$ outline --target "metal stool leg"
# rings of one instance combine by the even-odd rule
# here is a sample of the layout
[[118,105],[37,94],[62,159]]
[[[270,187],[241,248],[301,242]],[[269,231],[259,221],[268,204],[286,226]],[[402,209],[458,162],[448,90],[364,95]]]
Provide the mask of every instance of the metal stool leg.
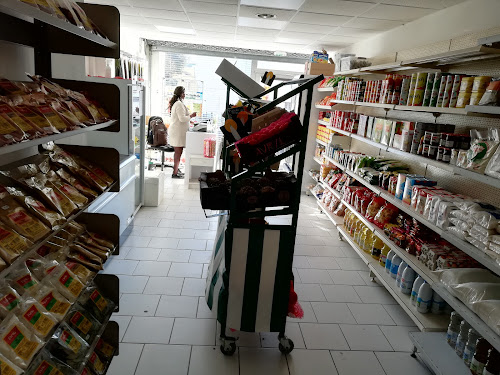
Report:
[[163,150],[161,153],[162,157],[161,155],[161,171],[165,170],[164,169],[165,156],[165,152]]

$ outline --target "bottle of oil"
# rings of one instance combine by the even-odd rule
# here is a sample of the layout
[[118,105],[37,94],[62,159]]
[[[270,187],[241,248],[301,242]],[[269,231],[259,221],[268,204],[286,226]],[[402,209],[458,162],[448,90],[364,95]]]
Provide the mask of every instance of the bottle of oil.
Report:
[[[382,248],[383,249],[385,245],[381,239],[377,236],[373,234],[373,239],[370,254],[371,252],[371,255],[374,259],[379,260],[381,256],[382,252]],[[385,265],[385,260],[384,262],[384,267]]]
[[490,343],[484,338],[478,338],[476,345],[476,350],[472,358],[470,366],[471,373],[474,375],[482,375],[488,359],[489,351],[492,347]]
[[382,248],[381,251],[379,259],[379,264],[384,267],[385,267],[388,254],[390,250],[389,246],[384,243]]

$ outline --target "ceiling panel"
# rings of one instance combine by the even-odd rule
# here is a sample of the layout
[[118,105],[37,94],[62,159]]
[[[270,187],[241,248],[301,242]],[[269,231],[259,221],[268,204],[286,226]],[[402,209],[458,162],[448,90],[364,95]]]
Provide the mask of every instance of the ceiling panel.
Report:
[[265,38],[265,37],[257,35],[246,35],[236,34],[235,38],[238,40],[253,41],[258,41],[267,43],[272,42],[276,39],[276,33],[275,33],[270,35],[270,36]]
[[186,15],[184,12],[164,10],[155,9],[147,8],[133,8],[136,12],[145,17],[149,17],[159,19],[173,20],[184,21],[189,21]]
[[132,24],[149,24],[150,22],[146,19],[140,16],[131,16],[121,15],[120,17],[120,21],[125,23]]
[[212,3],[196,1],[191,1],[183,0],[182,2],[187,12],[203,13],[217,15],[236,16],[238,8],[237,5],[221,4]]
[[268,36],[274,33],[276,34],[276,30],[272,29],[255,28],[247,27],[238,27],[236,33],[239,35],[261,36]]
[[284,10],[272,8],[251,7],[247,6],[240,6],[239,15],[241,17],[249,17],[247,18],[257,17],[257,14],[268,13],[276,15],[275,20],[284,21],[289,21],[296,12],[289,10]]
[[323,34],[315,33],[308,33],[290,32],[282,31],[278,36],[278,37],[283,38],[293,39],[305,41],[311,41],[311,42],[319,39]]
[[330,15],[313,13],[303,12],[302,11],[297,13],[297,14],[292,20],[293,22],[309,24],[313,24],[331,26],[339,26],[343,24],[352,19],[352,17],[346,16]]
[[213,24],[197,23],[193,23],[193,27],[197,30],[211,31],[216,32],[233,33],[236,31],[236,27],[234,26],[221,25]]
[[[197,0],[201,2],[202,2],[226,4],[231,4],[236,5],[238,4],[238,0]],[[134,0],[129,0],[132,1]],[[180,0],[182,1],[184,0]]]
[[143,32],[148,31],[153,32],[158,31],[153,25],[147,24],[134,24],[126,23],[122,22],[120,25],[121,28],[135,30],[133,31],[139,32]]
[[253,6],[260,7],[265,7],[281,9],[297,10],[305,0],[241,0],[240,4],[243,5]]
[[144,8],[163,9],[170,10],[183,11],[183,10],[178,0],[141,0],[137,2],[130,0],[130,5],[134,6],[136,5]]
[[223,16],[206,14],[198,13],[188,13],[189,19],[194,23],[200,22],[201,23],[216,24],[233,26],[236,25],[237,17]]
[[368,38],[378,34],[382,32],[379,30],[367,30],[354,28],[340,27],[334,30],[329,34],[331,35],[348,36],[359,38]]
[[279,36],[274,40],[278,43],[292,44],[295,43],[305,45],[307,45],[313,42],[312,40],[308,39],[303,39],[289,38],[281,36]]
[[339,0],[307,0],[301,8],[302,12],[303,11],[318,13],[341,15],[352,16],[357,16],[365,12],[374,6],[375,0],[372,2],[349,1]]
[[133,8],[129,6],[118,6],[118,5],[116,6],[120,13],[120,16],[124,16],[124,15],[128,16],[132,16],[137,15],[137,11],[136,8]]
[[408,22],[422,17],[434,12],[436,10],[430,9],[409,7],[380,4],[374,8],[363,14],[363,17],[369,18],[373,18],[387,20],[393,20],[397,21]]
[[287,25],[287,21],[280,21],[269,19],[262,19],[255,17],[256,18],[242,17],[238,17],[238,26],[257,28],[271,29],[276,30],[280,30]]
[[355,43],[363,39],[361,38],[357,38],[348,36],[336,35],[326,35],[319,39],[319,43],[323,41],[328,43],[337,44],[350,44]]
[[202,38],[219,39],[228,39],[233,40],[234,38],[234,34],[230,33],[208,32],[210,31],[197,31],[197,35]]
[[331,32],[336,27],[321,25],[290,22],[283,30],[285,31],[302,32],[316,32],[321,34],[325,34]]
[[177,28],[181,28],[192,29],[191,23],[190,22],[180,21],[168,20],[152,18],[147,18],[147,19],[151,24],[159,26],[172,27]]
[[404,22],[399,21],[385,20],[374,19],[370,18],[359,17],[353,18],[342,26],[348,27],[364,29],[381,30],[388,30],[392,28],[402,25]]
[[383,0],[380,2],[384,4],[395,5],[400,5],[405,6],[425,8],[429,8],[438,10],[439,9],[443,9],[445,6],[441,0]]

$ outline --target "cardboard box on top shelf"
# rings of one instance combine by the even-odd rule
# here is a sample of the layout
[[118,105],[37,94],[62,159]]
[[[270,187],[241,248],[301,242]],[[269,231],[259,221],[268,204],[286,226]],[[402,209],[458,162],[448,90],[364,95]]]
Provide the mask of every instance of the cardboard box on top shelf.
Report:
[[305,74],[312,75],[318,75],[322,74],[325,76],[330,76],[334,74],[335,70],[335,64],[327,63],[320,63],[306,62],[305,67]]

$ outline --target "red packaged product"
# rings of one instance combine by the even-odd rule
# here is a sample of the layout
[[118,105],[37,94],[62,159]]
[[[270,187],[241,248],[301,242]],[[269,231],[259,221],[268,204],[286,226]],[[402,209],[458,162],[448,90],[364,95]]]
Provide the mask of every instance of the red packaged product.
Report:
[[7,104],[0,104],[0,113],[3,117],[8,119],[12,122],[16,124],[24,133],[26,139],[32,139],[44,136],[45,132],[18,112],[15,111],[14,108]]
[[367,208],[366,211],[365,217],[371,222],[373,222],[375,218],[381,207],[383,207],[386,202],[383,198],[377,196],[372,199]]
[[379,211],[376,215],[373,221],[375,225],[376,225],[380,228],[383,228],[385,224],[392,222],[396,217],[398,213],[399,209],[393,205],[389,203],[387,203],[382,207],[381,207]]
[[63,132],[69,130],[73,130],[78,127],[72,126],[63,118],[49,105],[38,105],[36,108],[39,114],[43,115],[50,124],[60,132]]
[[24,105],[19,105],[14,107],[15,111],[28,120],[33,123],[45,133],[45,135],[51,135],[60,132],[55,128],[53,127],[45,117],[40,114],[37,110],[30,106]]
[[0,115],[0,146],[4,146],[22,141],[25,136],[23,131],[7,118]]

